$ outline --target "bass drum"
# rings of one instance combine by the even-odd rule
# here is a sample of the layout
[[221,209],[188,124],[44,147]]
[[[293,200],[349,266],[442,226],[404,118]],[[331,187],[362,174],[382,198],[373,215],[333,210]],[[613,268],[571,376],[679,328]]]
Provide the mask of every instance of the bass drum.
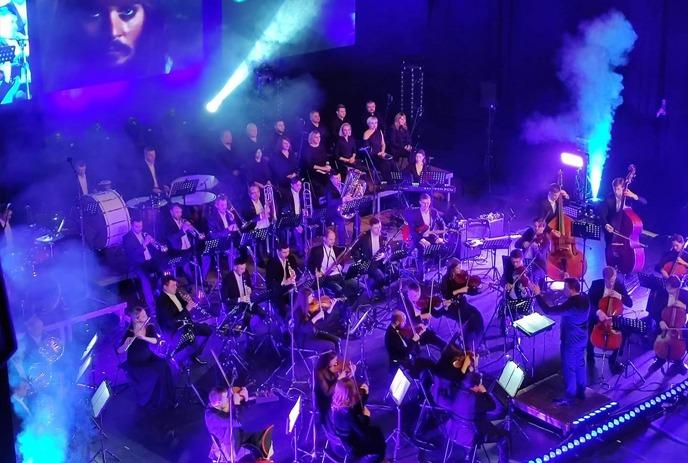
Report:
[[113,247],[121,244],[123,236],[130,230],[131,224],[130,215],[127,206],[119,193],[114,190],[109,190],[86,195],[82,199],[82,205],[84,213],[84,237],[87,245],[96,250]]

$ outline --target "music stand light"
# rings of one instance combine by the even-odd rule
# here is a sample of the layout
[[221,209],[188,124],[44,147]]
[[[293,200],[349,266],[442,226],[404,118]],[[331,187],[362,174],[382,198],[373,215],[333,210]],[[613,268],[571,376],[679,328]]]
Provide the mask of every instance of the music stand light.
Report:
[[97,333],[93,335],[93,336],[87,345],[82,355],[80,360],[82,360],[82,361],[90,354],[98,340],[98,335]]

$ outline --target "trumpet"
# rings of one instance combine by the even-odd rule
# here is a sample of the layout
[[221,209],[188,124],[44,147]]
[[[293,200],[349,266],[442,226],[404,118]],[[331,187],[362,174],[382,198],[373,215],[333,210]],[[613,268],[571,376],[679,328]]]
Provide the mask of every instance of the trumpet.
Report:
[[265,207],[267,208],[270,215],[270,222],[276,222],[277,219],[274,195],[274,189],[271,183],[268,182],[264,187]]
[[143,234],[144,239],[148,237],[151,237],[151,241],[150,245],[152,246],[160,252],[164,252],[163,253],[168,251],[168,247],[165,245],[159,242],[149,234],[145,232]]
[[196,229],[188,220],[184,220],[184,223],[188,225],[188,231],[196,238],[200,240],[201,240],[205,239],[205,235]]
[[198,305],[196,301],[194,301],[192,297],[187,293],[183,291],[179,290],[178,289],[178,294],[181,298],[182,299],[187,302],[187,306],[190,310],[194,308]]

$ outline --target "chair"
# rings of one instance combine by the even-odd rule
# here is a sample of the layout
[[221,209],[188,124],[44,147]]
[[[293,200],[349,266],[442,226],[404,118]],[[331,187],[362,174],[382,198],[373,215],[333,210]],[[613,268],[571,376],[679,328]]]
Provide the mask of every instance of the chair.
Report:
[[[477,456],[478,449],[481,448],[489,463],[490,461],[485,445],[476,429],[474,424],[463,419],[448,411],[449,418],[444,424],[444,433],[447,439],[447,443],[445,447],[443,462],[454,461],[449,459],[455,445],[462,447],[466,453],[466,462],[475,463]],[[470,435],[474,436],[468,441],[465,439]]]

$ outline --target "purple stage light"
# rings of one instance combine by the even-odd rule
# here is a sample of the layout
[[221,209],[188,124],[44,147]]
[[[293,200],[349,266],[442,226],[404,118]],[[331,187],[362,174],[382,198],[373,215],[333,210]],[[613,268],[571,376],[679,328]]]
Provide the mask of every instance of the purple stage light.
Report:
[[577,154],[570,153],[566,152],[561,152],[561,161],[564,165],[571,166],[577,168],[583,168],[585,163],[583,157]]

